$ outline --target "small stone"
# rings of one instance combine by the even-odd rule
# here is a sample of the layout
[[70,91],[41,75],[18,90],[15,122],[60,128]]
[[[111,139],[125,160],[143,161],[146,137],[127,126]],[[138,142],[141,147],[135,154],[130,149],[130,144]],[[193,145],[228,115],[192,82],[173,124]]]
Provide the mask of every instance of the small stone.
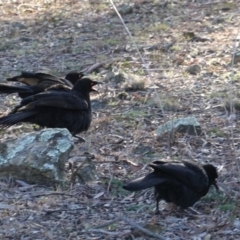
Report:
[[213,19],[212,23],[213,25],[218,24],[220,24],[225,22],[225,19],[223,18],[218,17],[214,19]]
[[240,61],[240,52],[235,52],[237,53],[233,54],[233,60],[234,64],[239,63]]
[[133,9],[134,8],[130,5],[126,4],[121,4],[118,8],[119,13],[122,15],[126,15],[132,13]]
[[18,28],[21,29],[26,29],[27,27],[23,24],[20,22],[12,22],[12,27]]
[[201,72],[201,67],[199,65],[195,64],[196,65],[192,65],[188,67],[185,71],[189,73],[190,74],[195,75]]
[[25,37],[21,37],[20,39],[19,37],[19,41],[26,42],[28,42],[32,40],[32,38]]
[[168,133],[175,132],[186,133],[192,135],[200,135],[202,131],[199,123],[195,117],[185,117],[187,118],[183,118],[175,119],[166,123],[162,125],[157,128],[157,138],[159,139],[163,134]]
[[120,92],[117,96],[118,98],[122,100],[127,100],[125,99],[129,98],[129,94],[125,92]]
[[140,143],[133,151],[134,154],[139,154],[143,155],[149,153],[154,153],[154,149],[150,146],[144,145]]
[[233,225],[238,228],[240,228],[240,221],[237,217],[234,221]]
[[107,73],[105,77],[106,80],[109,80],[117,84],[122,82],[125,81],[125,78],[123,74],[121,73],[116,73],[111,71]]

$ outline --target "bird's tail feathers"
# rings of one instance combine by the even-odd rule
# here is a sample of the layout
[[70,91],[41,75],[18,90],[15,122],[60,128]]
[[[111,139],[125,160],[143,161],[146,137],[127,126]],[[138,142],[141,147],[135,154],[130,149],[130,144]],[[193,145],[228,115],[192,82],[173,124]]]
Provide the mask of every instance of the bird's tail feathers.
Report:
[[27,86],[12,86],[1,84],[0,85],[0,94],[5,94],[20,93],[32,93],[32,90]]
[[34,78],[35,77],[35,73],[31,72],[28,72],[24,71],[20,74],[22,75],[15,76],[10,78],[5,79],[8,81],[14,81],[15,82],[19,80],[17,79],[24,78]]
[[0,129],[5,129],[15,124],[19,123],[25,119],[35,114],[35,112],[31,111],[33,112],[25,112],[13,113],[11,114],[0,118]]
[[156,186],[156,185],[161,184],[166,181],[165,180],[165,179],[161,177],[157,174],[154,172],[151,173],[147,175],[147,176],[136,179],[125,184],[124,184],[123,188],[126,190],[133,191],[137,191],[145,189]]

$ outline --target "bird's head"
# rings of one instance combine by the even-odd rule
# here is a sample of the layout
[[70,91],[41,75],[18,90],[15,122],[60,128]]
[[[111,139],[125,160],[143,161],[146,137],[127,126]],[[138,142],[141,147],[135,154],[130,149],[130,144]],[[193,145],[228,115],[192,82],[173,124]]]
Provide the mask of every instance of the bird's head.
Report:
[[84,77],[84,73],[82,72],[70,72],[65,76],[65,80],[66,79],[72,83],[74,86],[75,84],[75,83],[83,77]]
[[93,87],[98,84],[102,84],[102,82],[100,82],[94,81],[88,78],[83,78],[77,82],[74,86],[73,89],[79,91],[84,92],[88,92],[88,93],[92,92],[96,92],[98,91],[93,88]]
[[214,187],[215,187],[218,192],[219,190],[219,188],[217,184],[216,180],[218,177],[218,175],[216,167],[212,166],[214,165],[209,164],[205,164],[204,166],[203,164],[203,167],[208,177],[209,181],[209,185],[214,185]]

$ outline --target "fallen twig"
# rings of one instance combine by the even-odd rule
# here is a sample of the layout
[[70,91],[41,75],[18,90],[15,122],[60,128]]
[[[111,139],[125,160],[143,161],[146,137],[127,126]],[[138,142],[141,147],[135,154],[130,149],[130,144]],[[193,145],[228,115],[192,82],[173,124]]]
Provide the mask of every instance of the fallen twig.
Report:
[[62,195],[67,196],[74,197],[75,195],[63,193],[57,192],[52,192],[48,193],[39,193],[35,195],[34,194],[30,196],[33,197],[40,197],[54,195]]
[[120,235],[120,232],[114,232],[108,231],[101,229],[87,229],[86,232],[98,232],[106,234],[113,236]]
[[[90,229],[87,231],[93,231],[97,232],[99,230],[98,232],[101,232],[104,233],[104,231],[100,231],[101,230],[98,228],[102,228],[117,222],[119,221],[123,221],[126,222],[133,227],[136,228],[147,235],[153,237],[157,239],[163,240],[165,238],[163,238],[157,234],[154,233],[144,228],[132,220],[124,216],[119,216],[121,217],[118,217],[113,220],[107,222],[103,224],[96,226],[94,226],[94,229]],[[109,233],[110,232],[106,233],[109,234]]]
[[124,216],[121,216],[120,219],[126,222],[132,226],[132,227],[136,228],[147,235],[153,237],[157,239],[159,239],[163,240],[165,238],[163,238],[157,234],[154,233],[144,228],[132,220]]
[[94,226],[94,229],[97,229],[102,228],[115,223],[122,220],[122,219],[118,217],[119,218],[116,218],[113,220],[107,222],[103,224],[96,226]]
[[107,60],[102,62],[94,64],[93,65],[82,70],[80,71],[86,74],[88,74],[92,72],[100,67],[105,64],[113,62],[115,60]]
[[63,209],[49,210],[45,210],[43,211],[47,214],[51,214],[56,212],[71,211],[83,210],[87,208],[83,207],[82,208],[68,209]]

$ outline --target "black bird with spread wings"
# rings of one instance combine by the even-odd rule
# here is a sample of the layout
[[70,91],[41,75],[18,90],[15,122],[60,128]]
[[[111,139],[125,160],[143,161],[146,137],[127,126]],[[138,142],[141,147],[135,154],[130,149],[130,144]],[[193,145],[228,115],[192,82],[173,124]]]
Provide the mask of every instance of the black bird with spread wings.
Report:
[[23,98],[42,92],[46,89],[56,84],[60,84],[64,86],[72,88],[76,82],[84,76],[85,75],[81,72],[71,72],[66,75],[65,78],[60,78],[56,76],[50,74],[38,72],[37,73],[29,72],[22,72],[22,74],[11,78],[8,78],[7,81],[14,82],[22,83],[26,85],[22,85],[24,86],[14,85],[0,84],[0,94],[5,94],[18,93],[21,98]]
[[124,185],[123,188],[130,191],[137,191],[152,187],[156,188],[155,189],[156,207],[156,212],[159,213],[159,201],[164,200],[169,203],[173,203],[178,206],[184,209],[191,206],[195,204],[199,199],[207,194],[211,185],[214,185],[218,191],[218,187],[216,181],[218,175],[217,170],[214,166],[210,164],[200,165],[196,163],[188,161],[154,161],[148,165],[155,170],[148,175],[129,182]]
[[4,129],[21,122],[25,122],[30,123],[37,124],[41,126],[52,128],[67,128],[72,134],[74,136],[79,133],[87,130],[90,126],[92,118],[91,109],[90,96],[90,92],[95,91],[92,87],[101,82],[92,81],[88,78],[83,78],[77,82],[72,89],[61,89],[56,88],[50,89],[38,94],[33,95],[23,99],[19,105],[11,112],[7,115],[0,118],[0,129]]

